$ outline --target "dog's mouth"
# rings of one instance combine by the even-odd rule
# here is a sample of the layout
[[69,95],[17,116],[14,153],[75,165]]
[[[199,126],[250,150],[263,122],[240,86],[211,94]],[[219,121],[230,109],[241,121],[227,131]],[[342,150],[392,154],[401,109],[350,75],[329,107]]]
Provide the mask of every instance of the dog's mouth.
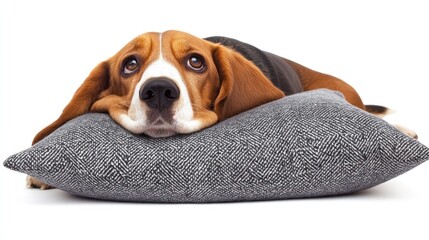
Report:
[[202,128],[200,120],[194,119],[185,113],[174,111],[170,109],[165,109],[164,111],[152,110],[140,111],[142,112],[134,111],[128,111],[131,113],[122,115],[116,121],[126,129],[135,134],[143,134],[153,138],[164,138],[179,134],[186,134],[198,131]]
[[171,116],[163,116],[163,114],[156,114],[158,116],[153,116],[154,114],[150,114],[152,115],[148,120],[148,126],[145,132],[144,133],[149,136],[155,138],[163,138],[172,136],[176,134],[177,134]]
[[145,132],[145,134],[151,137],[156,138],[164,138],[172,136],[178,133],[173,129],[172,128],[158,127],[149,127]]

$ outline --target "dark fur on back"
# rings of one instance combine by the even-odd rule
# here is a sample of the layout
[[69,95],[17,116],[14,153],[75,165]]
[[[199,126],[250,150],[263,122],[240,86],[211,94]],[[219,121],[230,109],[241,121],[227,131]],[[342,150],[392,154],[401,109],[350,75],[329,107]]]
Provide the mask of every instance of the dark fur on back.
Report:
[[298,76],[292,67],[287,63],[285,59],[271,53],[266,52],[259,49],[253,46],[234,39],[225,37],[216,36],[214,37],[205,38],[205,40],[215,43],[218,43],[222,45],[230,48],[241,54],[244,57],[255,64],[274,85],[281,90],[287,95],[291,95],[297,93],[303,92],[302,86]]

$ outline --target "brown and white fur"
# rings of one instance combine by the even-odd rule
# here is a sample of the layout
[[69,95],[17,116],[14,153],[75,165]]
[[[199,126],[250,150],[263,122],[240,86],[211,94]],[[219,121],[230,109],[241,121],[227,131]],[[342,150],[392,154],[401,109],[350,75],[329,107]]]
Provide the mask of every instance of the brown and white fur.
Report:
[[[57,120],[42,130],[34,137],[34,145],[66,122],[80,115],[90,112],[108,112],[112,119],[126,129],[135,134],[145,134],[151,137],[167,137],[177,134],[188,134],[208,127],[234,115],[268,102],[284,97],[286,94],[274,85],[255,64],[233,49],[218,43],[214,43],[179,31],[169,31],[161,33],[145,33],[135,38],[112,57],[97,65],[76,92]],[[350,85],[335,77],[315,71],[286,59],[281,59],[291,67],[298,77],[303,91],[325,88],[342,92],[349,104],[381,116],[388,111],[384,108],[364,105],[359,95]],[[36,179],[29,176],[26,185],[46,189],[51,187]],[[399,129],[412,137],[417,136],[413,131],[403,128]]]

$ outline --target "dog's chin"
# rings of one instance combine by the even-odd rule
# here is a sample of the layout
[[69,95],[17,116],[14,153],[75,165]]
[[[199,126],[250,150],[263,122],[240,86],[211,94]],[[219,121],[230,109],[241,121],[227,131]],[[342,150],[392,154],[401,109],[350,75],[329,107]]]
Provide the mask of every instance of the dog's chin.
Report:
[[156,138],[163,138],[170,137],[177,134],[177,133],[174,129],[170,128],[167,128],[158,127],[154,128],[150,128],[145,131],[144,134],[148,135],[149,137]]

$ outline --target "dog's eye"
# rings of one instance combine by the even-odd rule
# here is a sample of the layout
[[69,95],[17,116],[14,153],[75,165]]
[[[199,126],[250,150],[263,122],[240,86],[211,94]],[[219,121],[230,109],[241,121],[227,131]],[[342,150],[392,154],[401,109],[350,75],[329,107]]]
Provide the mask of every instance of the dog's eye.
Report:
[[206,68],[205,62],[203,57],[199,55],[195,54],[192,54],[187,61],[187,67],[194,71],[199,72],[203,72]]
[[124,61],[123,68],[123,74],[128,75],[132,74],[133,73],[138,69],[139,65],[137,59],[133,57],[131,57]]

